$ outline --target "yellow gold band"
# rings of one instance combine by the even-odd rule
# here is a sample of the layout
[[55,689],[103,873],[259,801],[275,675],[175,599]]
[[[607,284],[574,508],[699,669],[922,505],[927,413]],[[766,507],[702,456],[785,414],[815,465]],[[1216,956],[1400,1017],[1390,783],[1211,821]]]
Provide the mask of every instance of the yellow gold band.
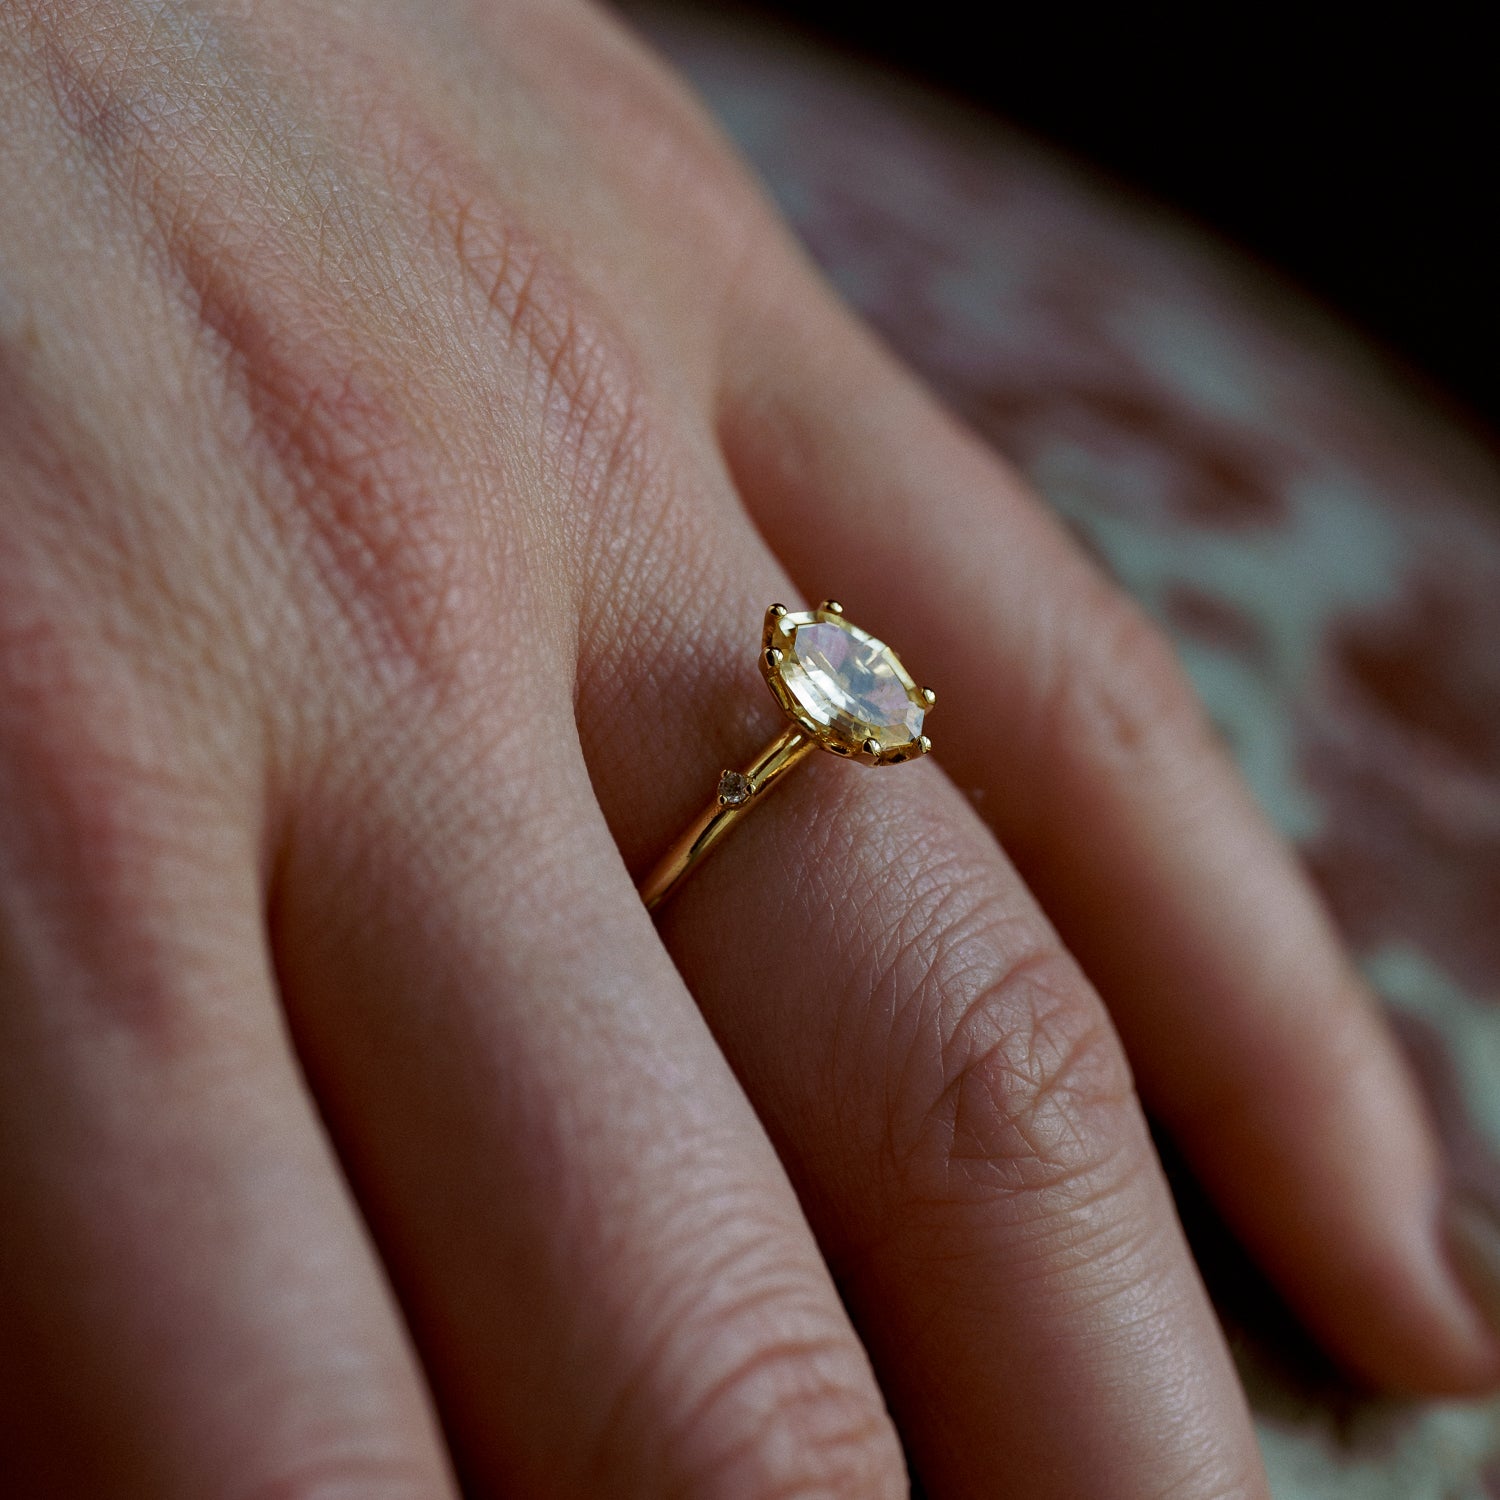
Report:
[[743,815],[752,808],[778,779],[817,747],[815,740],[792,723],[742,772],[725,771],[721,776],[718,798],[684,832],[639,888],[648,911],[654,911]]

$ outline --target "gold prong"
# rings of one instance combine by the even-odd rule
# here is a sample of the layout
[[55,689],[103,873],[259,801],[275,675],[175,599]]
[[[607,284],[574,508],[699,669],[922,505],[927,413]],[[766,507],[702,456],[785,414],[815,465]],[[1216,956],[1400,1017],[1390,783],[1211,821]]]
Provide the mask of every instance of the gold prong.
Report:
[[918,748],[920,753],[925,755],[932,750],[932,741],[928,736],[922,735],[917,742]]
[[935,705],[937,696],[935,692],[932,688],[924,686],[921,690],[921,696],[924,702],[929,709]]
[[783,652],[777,648],[772,647],[765,650],[764,657],[767,666],[773,669],[778,667],[783,658]]
[[880,755],[881,747],[878,741],[873,738],[868,738],[863,743],[863,751],[873,757],[877,757]]
[[825,612],[837,615],[843,614],[844,610],[842,604],[833,599],[826,599],[820,604],[820,609]]
[[769,608],[768,615],[779,619],[788,613],[786,606],[779,603],[773,603]]

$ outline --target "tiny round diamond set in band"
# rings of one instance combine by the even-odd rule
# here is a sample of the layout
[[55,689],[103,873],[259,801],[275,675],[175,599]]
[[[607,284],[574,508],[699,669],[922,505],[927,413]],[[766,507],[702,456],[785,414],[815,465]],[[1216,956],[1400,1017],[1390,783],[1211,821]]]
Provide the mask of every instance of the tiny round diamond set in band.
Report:
[[746,769],[722,771],[715,800],[681,836],[639,888],[648,910],[655,910],[728,831],[792,767],[815,748],[874,766],[897,764],[926,754],[932,746],[922,727],[936,700],[932,689],[918,687],[891,648],[844,618],[842,605],[828,599],[815,610],[792,613],[780,604],[772,605],[765,616],[760,663],[762,674],[789,722],[780,735]]

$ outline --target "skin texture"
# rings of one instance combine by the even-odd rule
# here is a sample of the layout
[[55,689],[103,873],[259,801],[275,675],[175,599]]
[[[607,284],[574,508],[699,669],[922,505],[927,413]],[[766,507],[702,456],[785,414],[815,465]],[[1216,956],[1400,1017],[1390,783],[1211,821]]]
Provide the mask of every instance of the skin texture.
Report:
[[[999,463],[958,429],[831,300],[691,100],[606,16],[568,0],[21,4],[0,8],[0,1487],[7,1493],[298,1500],[496,1495],[691,1497],[894,1496],[906,1491],[905,1446],[930,1495],[1248,1500],[1266,1494],[1242,1397],[1151,1149],[1136,1080],[1291,1301],[1356,1373],[1413,1389],[1482,1390],[1500,1375],[1500,1349],[1439,1249],[1442,1171],[1399,1059],[1296,868],[1248,803],[1161,641]],[[940,761],[873,773],[818,757],[759,810],[652,926],[632,881],[777,723],[752,661],[762,609],[835,593],[939,692]]]

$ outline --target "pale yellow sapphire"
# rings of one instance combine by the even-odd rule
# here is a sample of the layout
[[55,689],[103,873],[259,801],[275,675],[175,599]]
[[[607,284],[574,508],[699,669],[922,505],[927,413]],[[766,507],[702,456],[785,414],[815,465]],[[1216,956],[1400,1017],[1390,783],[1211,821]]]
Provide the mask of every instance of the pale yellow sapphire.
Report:
[[853,747],[873,739],[883,752],[916,744],[922,733],[925,711],[912,682],[893,651],[881,641],[843,619],[826,617],[797,625],[776,669],[792,699],[813,723],[826,728]]

